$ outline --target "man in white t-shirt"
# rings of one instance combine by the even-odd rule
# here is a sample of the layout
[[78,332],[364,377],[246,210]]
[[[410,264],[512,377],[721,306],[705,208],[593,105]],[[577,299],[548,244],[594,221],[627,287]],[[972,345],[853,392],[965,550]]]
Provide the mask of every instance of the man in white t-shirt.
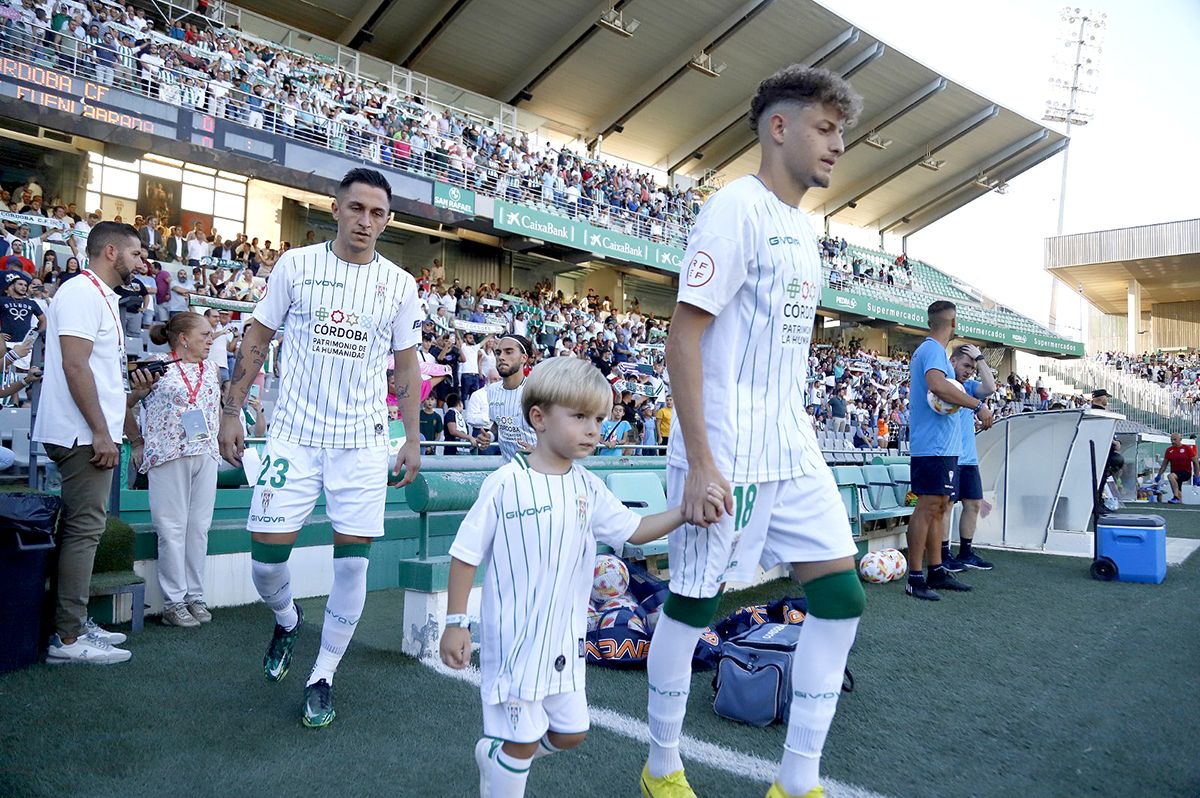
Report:
[[457,337],[462,358],[459,368],[460,384],[462,396],[469,397],[484,385],[479,368],[479,358],[481,345],[476,343],[476,336],[472,333],[461,334],[457,329],[455,333]]
[[236,328],[231,325],[227,326],[222,326],[219,310],[212,308],[204,309],[203,315],[212,327],[212,343],[206,360],[216,369],[222,386],[226,384],[229,378],[229,345],[236,333]]
[[143,396],[154,381],[143,371],[127,375],[124,336],[115,287],[126,282],[140,258],[141,244],[137,231],[130,225],[106,222],[94,226],[88,240],[89,269],[60,286],[48,313],[44,375],[38,411],[31,438],[43,443],[48,455],[58,466],[62,481],[61,541],[59,545],[55,629],[47,654],[47,662],[104,664],[128,661],[131,652],[113,647],[127,639],[124,634],[105,631],[90,621],[87,610],[95,552],[106,525],[106,506],[119,458],[118,445],[125,430],[136,443],[140,433],[127,408]]
[[334,720],[331,687],[336,669],[351,640],[365,603],[367,566],[371,540],[382,536],[388,474],[387,355],[394,355],[393,392],[398,397],[406,436],[393,472],[401,486],[411,482],[420,466],[419,399],[421,379],[416,352],[422,325],[414,277],[376,252],[375,243],[390,219],[391,187],[378,171],[356,167],[341,180],[331,210],[339,228],[334,242],[294,248],[279,257],[266,293],[247,324],[224,399],[219,440],[223,458],[240,465],[244,446],[243,406],[277,329],[283,328],[281,388],[258,473],[247,474],[254,488],[248,523],[254,585],[276,619],[274,631],[262,666],[267,679],[276,683],[286,677],[303,616],[293,600],[288,559],[299,532],[324,492],[325,512],[333,527],[333,581],[325,611],[318,657],[305,686],[302,722],[308,728],[324,727]]
[[[677,406],[668,443],[668,504],[681,504],[688,523],[670,539],[671,589],[654,632],[647,664],[650,751],[640,784],[646,798],[695,796],[684,775],[678,747],[692,681],[691,658],[700,635],[711,620],[726,582],[749,583],[759,568],[787,564],[804,587],[809,609],[794,655],[790,688],[793,694],[782,763],[767,798],[820,796],[819,761],[841,690],[843,672],[866,599],[855,569],[856,547],[835,481],[819,450],[812,425],[804,417],[804,394],[813,324],[823,278],[816,234],[799,204],[808,189],[829,187],[833,167],[844,151],[843,128],[857,117],[862,101],[841,77],[825,69],[793,64],[761,82],[750,105],[749,120],[762,150],[759,171],[728,184],[707,200],[689,237],[667,348],[672,392]],[[720,484],[727,502],[714,512],[706,501],[708,484]]]

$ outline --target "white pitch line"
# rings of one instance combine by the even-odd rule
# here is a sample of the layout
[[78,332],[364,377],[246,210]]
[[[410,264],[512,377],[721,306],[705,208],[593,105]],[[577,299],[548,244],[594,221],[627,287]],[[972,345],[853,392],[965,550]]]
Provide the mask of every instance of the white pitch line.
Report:
[[[769,785],[778,773],[778,763],[743,753],[718,745],[700,740],[684,734],[680,742],[680,753],[683,758],[744,778]],[[648,728],[644,722],[610,709],[597,706],[589,706],[591,724],[644,744],[649,745]],[[481,679],[479,669],[472,665],[462,670],[451,669],[434,656],[420,660],[423,665],[440,674],[478,687]],[[883,795],[857,786],[826,778],[823,782],[828,798],[888,798]]]

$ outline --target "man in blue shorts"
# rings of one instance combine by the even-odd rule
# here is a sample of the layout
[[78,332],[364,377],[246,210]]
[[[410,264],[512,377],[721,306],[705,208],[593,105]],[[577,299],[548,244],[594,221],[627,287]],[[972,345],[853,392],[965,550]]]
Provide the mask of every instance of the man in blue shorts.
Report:
[[[951,302],[939,300],[927,307],[929,335],[914,353],[910,365],[910,403],[911,489],[917,496],[917,504],[907,530],[909,571],[906,594],[931,601],[941,600],[937,590],[969,591],[971,587],[956,579],[942,566],[941,537],[946,525],[956,482],[962,440],[960,422],[956,417],[961,410],[946,416],[935,412],[926,399],[929,392],[946,403],[972,411],[986,429],[992,425],[992,414],[982,401],[968,395],[952,382],[954,371],[946,354],[946,346],[954,336],[956,323],[956,306]],[[930,567],[927,581],[925,568],[926,558]]]
[[[958,461],[957,489],[952,500],[963,504],[959,525],[960,546],[957,556],[952,556],[949,540],[945,539],[942,545],[942,564],[947,571],[958,572],[969,569],[978,570],[991,570],[994,566],[974,552],[972,544],[983,496],[975,437],[975,414],[957,413],[952,418],[958,419],[961,427],[961,449]],[[963,343],[955,348],[950,358],[956,377],[968,395],[984,401],[996,391],[995,376],[978,347]]]

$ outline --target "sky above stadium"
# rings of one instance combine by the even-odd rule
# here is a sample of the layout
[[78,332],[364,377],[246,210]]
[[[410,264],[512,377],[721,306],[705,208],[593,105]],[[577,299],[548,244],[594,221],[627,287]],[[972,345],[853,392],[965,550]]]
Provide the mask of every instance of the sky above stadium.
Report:
[[[1188,54],[1200,40],[1200,3],[1196,0],[1102,0],[1093,6],[1072,6],[1107,14],[1097,94],[1089,99],[1095,115],[1091,124],[1072,130],[1064,233],[1075,233],[1200,217],[1200,103],[1195,103],[1194,57]],[[819,0],[822,4],[900,51],[955,81],[1034,120],[1040,120],[1051,92],[1048,80],[1063,71],[1052,63],[1052,54],[1062,49],[1059,11],[1065,4],[1042,0],[1000,0],[989,4],[944,0]],[[1056,233],[1063,158],[1057,155],[1011,182],[1007,195],[990,193],[909,238],[909,253],[969,282],[997,300],[1037,320],[1048,321],[1051,279],[1043,269],[1043,238]],[[1060,290],[1059,319],[1063,332],[1073,337],[1079,332],[1081,303],[1074,292]]]

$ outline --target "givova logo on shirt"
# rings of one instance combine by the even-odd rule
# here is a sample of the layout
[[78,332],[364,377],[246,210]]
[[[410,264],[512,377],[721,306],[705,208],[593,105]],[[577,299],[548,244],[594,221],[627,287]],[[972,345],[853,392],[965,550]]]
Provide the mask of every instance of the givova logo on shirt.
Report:
[[505,513],[505,518],[510,520],[519,518],[536,516],[546,512],[550,512],[552,508],[549,504],[541,507],[529,508],[522,510],[509,511]]

